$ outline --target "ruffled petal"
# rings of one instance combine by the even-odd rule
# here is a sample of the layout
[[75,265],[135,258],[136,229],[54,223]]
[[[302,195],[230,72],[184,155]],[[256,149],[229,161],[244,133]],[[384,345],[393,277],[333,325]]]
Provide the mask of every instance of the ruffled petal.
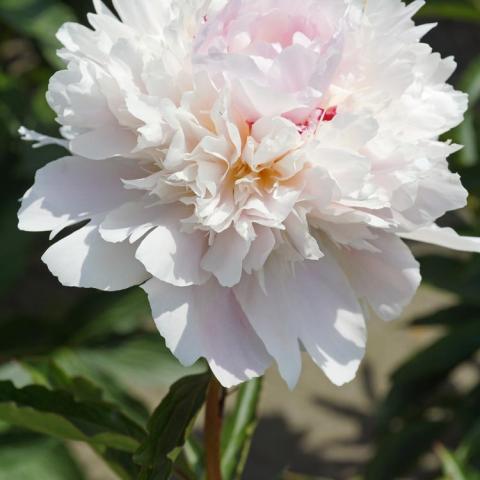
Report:
[[136,246],[126,243],[112,244],[104,241],[99,234],[96,226],[85,226],[51,246],[42,257],[52,274],[56,276],[63,285],[73,287],[94,288],[107,291],[113,291],[122,290],[142,283],[150,277],[145,270],[142,264],[134,258]]
[[353,379],[364,353],[366,337],[364,320],[361,309],[343,273],[330,254],[317,261],[306,261],[295,265],[294,271],[290,270],[289,265],[273,254],[264,267],[262,282],[256,276],[245,276],[234,289],[235,295],[255,330],[278,365],[282,376],[292,389],[297,382],[301,368],[300,341],[316,364],[321,367],[333,383],[341,385]]
[[136,162],[124,159],[110,159],[103,162],[92,162],[80,157],[65,157],[48,164],[37,172],[34,185],[24,196],[19,214],[19,228],[28,231],[51,231],[55,233],[67,226],[71,225],[116,208],[124,203],[139,197],[140,193],[125,188],[121,179],[132,179],[139,175],[139,170]]
[[116,125],[99,128],[83,134],[73,139],[70,143],[70,148],[73,153],[80,155],[93,160],[102,160],[110,157],[131,154],[137,145],[137,139],[133,132]]
[[377,251],[366,250],[344,249],[338,254],[345,271],[358,296],[364,298],[378,315],[385,320],[392,320],[398,317],[413,298],[420,284],[421,280],[419,265],[408,248],[396,235],[381,233],[376,239],[368,241]]
[[158,227],[148,234],[141,243],[136,253],[136,258],[142,262],[147,270],[156,278],[173,285],[182,287],[201,284],[208,280],[210,274],[202,269],[200,265],[208,246],[208,235],[202,231],[198,231],[191,233],[182,232],[180,221],[185,208],[165,207],[159,211]]
[[230,228],[216,236],[213,244],[203,258],[201,264],[203,269],[214,274],[222,286],[231,287],[237,284],[240,280],[243,268],[243,262],[247,255],[250,247],[250,242],[238,234],[234,228]]
[[451,228],[443,228],[433,224],[431,226],[419,229],[413,232],[401,234],[402,238],[431,244],[459,251],[480,253],[480,238],[476,237],[461,236]]
[[189,366],[201,357],[205,357],[217,378],[227,388],[255,377],[262,375],[271,362],[271,358],[267,353],[263,344],[253,330],[237,302],[231,290],[221,287],[213,278],[206,285],[180,288],[160,281],[156,279],[152,279],[141,287],[147,292],[156,324],[170,349],[183,365]]

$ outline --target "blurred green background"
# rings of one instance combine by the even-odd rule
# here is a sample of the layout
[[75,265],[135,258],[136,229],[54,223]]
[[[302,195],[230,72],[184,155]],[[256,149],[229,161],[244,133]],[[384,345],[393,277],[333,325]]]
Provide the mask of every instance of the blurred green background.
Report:
[[[56,57],[55,31],[64,21],[85,21],[91,2],[84,0],[0,0],[0,381],[0,434],[0,480],[58,480],[134,478],[123,459],[122,448],[107,449],[89,441],[90,449],[64,433],[66,419],[91,439],[90,420],[77,412],[69,418],[66,405],[47,418],[36,418],[35,411],[49,401],[48,392],[64,392],[79,402],[96,402],[113,407],[136,425],[143,425],[170,385],[184,374],[203,371],[202,364],[186,371],[167,352],[159,335],[154,332],[145,296],[138,289],[114,295],[61,287],[39,260],[48,243],[48,235],[17,232],[16,219],[19,198],[33,182],[35,170],[63,154],[55,146],[33,151],[30,145],[19,141],[17,132],[20,125],[55,136],[57,127],[44,98],[49,77],[61,66]],[[243,479],[252,480],[327,478],[336,480],[359,479],[369,480],[422,479],[480,480],[480,256],[456,255],[439,250],[415,247],[422,264],[425,285],[403,321],[386,326],[372,320],[368,358],[355,385],[340,390],[332,388],[308,362],[299,387],[291,394],[272,371],[267,376],[260,408],[262,415]],[[480,234],[480,0],[428,0],[418,20],[441,22],[426,40],[445,56],[454,54],[460,66],[453,82],[471,95],[471,107],[464,124],[448,136],[466,147],[451,160],[452,169],[459,172],[471,195],[468,208],[441,221],[466,234]],[[36,405],[19,396],[13,404],[6,387],[13,384],[17,388],[37,388]]]

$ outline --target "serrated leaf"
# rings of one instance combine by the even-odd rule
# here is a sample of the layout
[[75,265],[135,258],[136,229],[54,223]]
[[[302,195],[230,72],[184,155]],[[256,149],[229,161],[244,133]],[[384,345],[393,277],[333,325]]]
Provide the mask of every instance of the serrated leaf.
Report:
[[0,382],[0,420],[11,425],[63,439],[74,440],[86,442],[98,447],[106,447],[128,452],[134,452],[145,438],[145,433],[139,426],[109,404],[97,402],[77,402],[70,393],[34,385],[18,389],[10,382]]
[[240,479],[244,468],[257,422],[256,413],[261,391],[262,379],[254,379],[240,387],[233,412],[230,414],[225,423],[222,434],[222,475],[224,480]]
[[152,415],[148,427],[148,437],[135,454],[135,461],[142,467],[139,480],[168,480],[172,472],[174,462],[185,442],[187,436],[198,413],[205,401],[206,394],[210,379],[210,374],[202,374],[183,378],[175,383]]

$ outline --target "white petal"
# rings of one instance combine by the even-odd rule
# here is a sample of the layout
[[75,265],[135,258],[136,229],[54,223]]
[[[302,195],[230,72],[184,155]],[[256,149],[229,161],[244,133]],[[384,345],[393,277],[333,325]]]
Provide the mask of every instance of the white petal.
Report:
[[102,162],[94,162],[78,157],[66,157],[50,163],[37,172],[34,185],[24,196],[19,214],[19,228],[28,231],[58,231],[69,225],[73,224],[110,210],[138,197],[140,193],[125,189],[121,179],[134,178],[140,174],[136,163],[129,160],[119,158],[106,160]]
[[461,236],[451,228],[443,228],[434,224],[429,227],[422,228],[410,233],[401,234],[400,236],[405,239],[428,243],[459,251],[480,253],[480,238],[476,237],[463,237]]
[[20,135],[22,140],[32,142],[36,142],[33,144],[33,148],[39,148],[45,146],[52,145],[56,145],[68,149],[68,144],[67,140],[48,136],[44,135],[32,130],[29,130],[23,126],[19,128],[18,132]]
[[139,199],[138,201],[126,203],[109,213],[99,227],[99,231],[101,235],[106,241],[114,243],[122,242],[130,238],[132,242],[136,241],[149,231],[158,226],[162,208],[157,208],[145,199]]
[[105,126],[78,136],[70,142],[70,149],[73,153],[95,160],[100,160],[119,155],[127,155],[131,153],[136,146],[136,136],[130,131],[119,126]]
[[243,263],[244,271],[250,274],[253,271],[257,271],[261,269],[267,260],[275,245],[276,241],[271,229],[263,226],[256,226],[255,228],[256,238],[252,243],[249,251]]
[[96,12],[101,15],[105,15],[109,17],[115,18],[115,17],[108,7],[106,7],[104,3],[100,0],[93,0],[94,7]]
[[234,228],[230,228],[216,236],[213,244],[203,258],[201,264],[203,269],[214,274],[222,286],[229,287],[234,286],[240,281],[244,260],[247,255],[250,246],[250,242],[246,240],[238,234]]
[[134,258],[136,246],[126,243],[113,244],[105,242],[98,233],[97,227],[88,225],[82,228],[51,246],[41,258],[47,265],[52,274],[56,276],[63,285],[76,287],[93,288],[109,291],[122,290],[142,283],[150,277],[145,270],[142,264]]
[[200,268],[201,259],[205,254],[208,244],[208,237],[206,233],[201,231],[186,233],[180,230],[182,218],[186,217],[182,208],[164,207],[159,214],[158,226],[141,242],[135,257],[142,262],[150,273],[157,278],[173,285],[183,287],[195,284],[203,284],[211,275]]
[[284,222],[284,224],[289,239],[295,249],[301,254],[303,258],[311,260],[317,260],[324,256],[319,247],[317,240],[310,234],[309,227],[306,217],[294,210]]
[[222,287],[213,279],[203,286],[183,287],[175,287],[160,281],[153,279],[142,286],[148,295],[157,327],[166,340],[167,345],[183,365],[191,365],[201,357],[205,357],[217,378],[227,388],[255,377],[262,375],[271,362],[264,346],[253,330],[238,304],[231,290]]
[[294,273],[276,255],[272,255],[265,265],[263,272],[263,289],[255,276],[244,276],[239,284],[234,289],[235,295],[255,330],[264,343],[268,351],[277,361],[281,375],[292,389],[296,383],[301,370],[300,341],[312,358],[335,384],[340,385],[353,379],[364,353],[365,341],[365,326],[361,309],[345,277],[330,255],[316,261],[307,261],[296,264]]
[[364,297],[377,314],[385,320],[391,320],[397,318],[411,301],[417,290],[421,280],[419,265],[406,245],[395,235],[381,233],[376,240],[369,240],[370,244],[377,248],[377,252],[362,250],[346,249],[341,251],[340,257],[348,278],[359,297]]

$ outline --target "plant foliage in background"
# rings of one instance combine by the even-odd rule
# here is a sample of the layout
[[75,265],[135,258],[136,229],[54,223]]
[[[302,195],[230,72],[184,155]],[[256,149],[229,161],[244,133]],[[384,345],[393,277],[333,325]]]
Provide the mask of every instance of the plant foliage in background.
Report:
[[[2,170],[0,194],[0,228],[2,232],[0,283],[0,480],[79,480],[87,478],[71,448],[72,441],[88,444],[119,479],[166,480],[171,474],[180,479],[201,479],[204,474],[203,453],[191,431],[204,399],[209,378],[202,363],[188,370],[180,366],[166,349],[160,336],[152,331],[148,303],[139,290],[119,294],[71,293],[54,302],[40,301],[41,309],[18,308],[29,304],[29,300],[56,295],[55,287],[46,286],[34,260],[47,242],[16,231],[17,200],[31,182],[36,168],[59,155],[52,146],[32,153],[29,146],[18,141],[17,130],[23,124],[40,131],[55,134],[54,118],[44,99],[48,79],[58,66],[54,33],[63,22],[84,18],[90,3],[71,0],[1,0],[0,5],[0,163]],[[418,477],[457,480],[480,480],[480,367],[477,360],[480,349],[480,260],[461,257],[447,258],[429,255],[422,258],[423,274],[429,283],[458,297],[457,304],[431,316],[414,320],[412,328],[430,328],[439,332],[437,340],[405,362],[392,376],[392,387],[378,409],[376,450],[365,472],[365,480],[392,480],[415,471]],[[455,140],[466,146],[453,161],[472,195],[466,216],[454,219],[467,233],[480,234],[480,139],[477,133],[480,125],[480,58],[469,64],[459,86],[470,93],[471,107],[464,124],[455,131]],[[222,472],[225,480],[241,479],[256,422],[255,414],[261,387],[259,380],[242,386],[231,403],[231,415],[226,418],[222,441]],[[480,2],[476,0],[430,0],[421,14],[426,17],[480,24]],[[159,405],[146,404],[142,392],[165,393],[170,389]],[[307,480],[302,475],[288,474],[284,479]]]

